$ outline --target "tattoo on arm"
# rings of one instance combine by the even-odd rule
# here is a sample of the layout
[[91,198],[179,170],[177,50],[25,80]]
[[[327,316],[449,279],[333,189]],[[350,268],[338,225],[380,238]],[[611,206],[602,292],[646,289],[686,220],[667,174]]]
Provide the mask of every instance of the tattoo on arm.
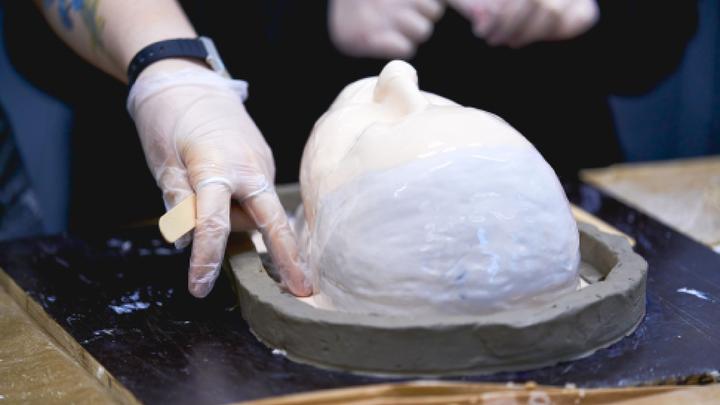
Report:
[[91,46],[93,50],[103,50],[102,36],[102,32],[104,25],[104,19],[98,15],[98,7],[101,0],[43,0],[45,8],[56,7],[61,23],[65,29],[70,30],[74,29],[74,23],[71,15],[74,13],[80,16],[90,36]]

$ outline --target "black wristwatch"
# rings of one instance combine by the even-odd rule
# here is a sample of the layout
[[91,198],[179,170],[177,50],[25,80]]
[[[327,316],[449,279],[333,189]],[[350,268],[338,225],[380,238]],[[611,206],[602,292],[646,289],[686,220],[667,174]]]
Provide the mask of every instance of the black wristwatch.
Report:
[[151,64],[162,59],[173,58],[187,58],[203,60],[213,70],[226,77],[230,77],[222,61],[212,40],[202,36],[195,39],[176,39],[160,41],[149,45],[145,47],[134,56],[129,65],[127,73],[129,85],[131,87],[141,72]]

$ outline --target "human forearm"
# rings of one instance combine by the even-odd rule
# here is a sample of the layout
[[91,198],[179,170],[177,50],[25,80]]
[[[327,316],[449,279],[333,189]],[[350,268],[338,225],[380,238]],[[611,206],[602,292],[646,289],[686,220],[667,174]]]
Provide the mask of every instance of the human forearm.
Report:
[[179,38],[193,38],[197,35],[181,8],[174,0],[35,0],[53,29],[74,51],[99,68],[123,81],[127,81],[126,70],[131,59],[138,51],[148,44],[166,39]]

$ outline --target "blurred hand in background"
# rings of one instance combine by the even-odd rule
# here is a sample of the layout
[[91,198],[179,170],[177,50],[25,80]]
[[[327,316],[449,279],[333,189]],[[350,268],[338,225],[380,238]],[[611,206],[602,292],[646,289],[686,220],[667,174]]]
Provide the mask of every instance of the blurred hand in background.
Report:
[[485,40],[491,46],[509,46],[515,48],[522,47],[536,42],[564,40],[573,38],[582,34],[591,28],[599,20],[599,11],[596,0],[448,0],[448,4],[454,8],[464,16],[471,21],[475,35]]
[[396,58],[407,59],[414,55],[418,45],[429,39],[432,34],[435,22],[442,16],[445,6],[444,2],[437,0],[331,0],[329,8],[329,31],[332,40],[339,50],[351,56],[383,58],[391,59]]

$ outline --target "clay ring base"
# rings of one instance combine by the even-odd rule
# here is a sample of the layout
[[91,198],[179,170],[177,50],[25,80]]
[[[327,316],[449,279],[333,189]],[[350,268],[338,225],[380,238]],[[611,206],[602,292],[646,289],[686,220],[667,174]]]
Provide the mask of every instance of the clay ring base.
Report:
[[235,278],[242,314],[259,340],[269,347],[284,351],[291,360],[326,368],[364,374],[411,376],[464,375],[523,370],[542,367],[587,356],[618,341],[633,332],[644,316],[647,263],[635,253],[624,238],[603,233],[590,225],[580,223],[581,273],[588,286],[563,296],[550,304],[480,316],[434,316],[406,318],[389,316],[349,314],[315,308],[282,291],[265,270],[257,253],[236,240],[229,245],[228,254],[230,267]]

